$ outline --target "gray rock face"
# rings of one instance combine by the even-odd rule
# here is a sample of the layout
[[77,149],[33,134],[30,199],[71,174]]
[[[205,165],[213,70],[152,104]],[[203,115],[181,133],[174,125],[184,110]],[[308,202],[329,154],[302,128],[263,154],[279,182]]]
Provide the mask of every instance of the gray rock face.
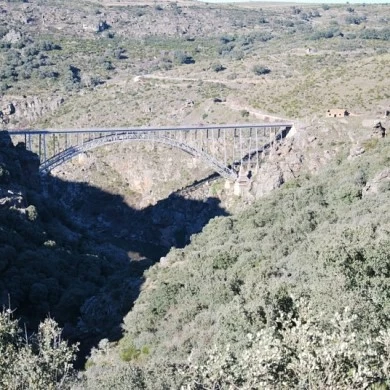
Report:
[[[252,184],[252,192],[256,198],[262,197],[273,190],[280,187],[285,181],[281,168],[279,164],[264,164],[259,170],[256,176],[257,180],[254,180]],[[257,179],[261,178],[261,180]]]
[[375,137],[380,138],[384,138],[386,135],[386,129],[382,124],[380,121],[373,126],[373,132],[372,136]]
[[21,209],[26,207],[25,200],[23,193],[21,191],[8,189],[1,189],[0,187],[0,209],[3,208],[12,208]]
[[363,196],[367,196],[379,193],[385,185],[386,186],[390,186],[390,168],[386,168],[375,176],[373,180],[367,183],[363,191]]
[[16,43],[20,40],[22,39],[22,34],[18,31],[15,30],[11,30],[1,39],[5,42],[11,43],[12,44]]
[[[64,98],[61,96],[49,96],[46,98],[42,98],[35,96],[29,96],[25,97],[17,96],[7,96],[8,102],[2,102],[2,110],[0,110],[7,119],[10,115],[16,124],[15,126],[19,127],[28,126],[28,124],[36,120],[46,114],[55,112],[64,102]],[[9,124],[8,128],[12,128],[12,124]]]
[[350,149],[350,153],[348,157],[348,159],[349,159],[360,156],[361,155],[364,153],[365,153],[365,148],[360,145],[356,145]]

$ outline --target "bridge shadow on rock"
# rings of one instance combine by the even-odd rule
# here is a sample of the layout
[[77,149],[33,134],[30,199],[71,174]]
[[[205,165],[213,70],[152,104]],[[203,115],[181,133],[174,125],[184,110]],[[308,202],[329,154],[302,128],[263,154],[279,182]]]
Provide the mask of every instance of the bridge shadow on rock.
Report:
[[[128,206],[121,195],[109,193],[85,183],[67,182],[55,177],[48,177],[44,186],[46,202],[60,204],[60,212],[48,222],[47,234],[59,245],[72,253],[77,253],[70,261],[61,263],[52,277],[60,285],[57,295],[36,320],[42,320],[48,313],[64,327],[64,336],[72,342],[78,341],[82,344],[78,366],[82,365],[91,348],[103,338],[116,341],[121,335],[121,326],[123,318],[131,308],[138,296],[144,279],[143,272],[156,262],[169,251],[171,247],[183,247],[188,243],[191,235],[201,231],[212,217],[227,215],[218,198],[210,198],[200,201],[187,199],[177,194],[173,194],[155,205],[138,210]],[[30,313],[34,310],[30,303]]]

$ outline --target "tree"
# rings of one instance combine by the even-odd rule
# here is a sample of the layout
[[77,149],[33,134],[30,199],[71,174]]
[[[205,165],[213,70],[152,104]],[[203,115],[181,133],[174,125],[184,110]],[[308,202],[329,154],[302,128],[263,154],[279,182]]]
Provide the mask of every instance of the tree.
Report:
[[37,334],[30,337],[26,335],[22,336],[22,331],[18,326],[18,321],[12,318],[12,310],[3,310],[0,314],[0,388],[12,390],[25,389],[54,389],[58,388],[65,389],[70,388],[70,382],[73,376],[73,370],[72,363],[75,359],[75,354],[78,349],[77,345],[68,346],[67,342],[61,339],[61,330],[55,321],[49,318],[40,324]]

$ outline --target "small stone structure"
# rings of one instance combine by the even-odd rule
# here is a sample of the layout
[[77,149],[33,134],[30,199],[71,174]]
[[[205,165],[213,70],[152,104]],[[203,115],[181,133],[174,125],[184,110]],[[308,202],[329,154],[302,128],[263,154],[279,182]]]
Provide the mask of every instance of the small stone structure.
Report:
[[345,109],[328,109],[326,113],[326,116],[329,117],[344,117],[349,116],[349,112]]

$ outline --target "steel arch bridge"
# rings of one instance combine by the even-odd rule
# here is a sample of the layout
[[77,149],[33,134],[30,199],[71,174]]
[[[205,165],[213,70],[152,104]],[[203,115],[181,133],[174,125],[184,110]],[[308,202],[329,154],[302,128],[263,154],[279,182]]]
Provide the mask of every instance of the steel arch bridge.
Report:
[[261,158],[273,144],[286,136],[292,127],[293,123],[265,123],[261,124],[221,125],[204,125],[184,127],[113,128],[101,129],[97,128],[85,129],[74,129],[26,130],[8,131],[14,142],[24,142],[27,149],[37,153],[40,159],[40,174],[46,174],[50,171],[80,154],[102,146],[121,142],[138,141],[163,144],[177,148],[207,163],[213,170],[226,179],[234,180],[238,177],[236,167],[246,165],[252,167],[258,165]]

